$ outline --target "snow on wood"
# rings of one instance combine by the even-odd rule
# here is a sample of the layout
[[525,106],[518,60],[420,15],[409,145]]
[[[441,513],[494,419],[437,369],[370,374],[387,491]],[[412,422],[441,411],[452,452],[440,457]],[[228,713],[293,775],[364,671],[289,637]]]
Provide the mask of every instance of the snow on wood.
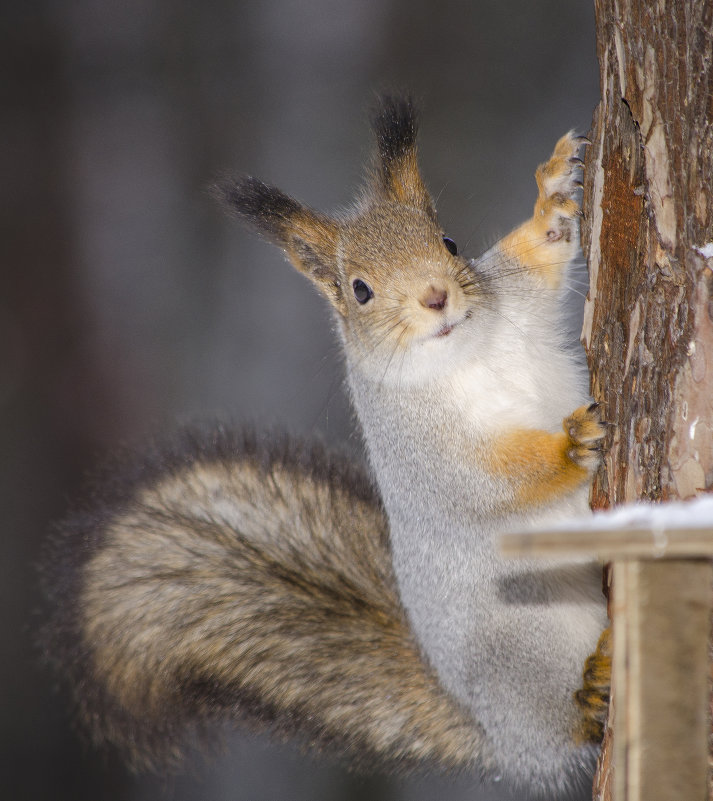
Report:
[[550,526],[504,535],[501,541],[502,553],[507,556],[588,557],[608,561],[616,558],[713,557],[713,495],[705,495],[689,501],[681,502],[627,504],[610,510],[596,512],[590,515],[553,522]]

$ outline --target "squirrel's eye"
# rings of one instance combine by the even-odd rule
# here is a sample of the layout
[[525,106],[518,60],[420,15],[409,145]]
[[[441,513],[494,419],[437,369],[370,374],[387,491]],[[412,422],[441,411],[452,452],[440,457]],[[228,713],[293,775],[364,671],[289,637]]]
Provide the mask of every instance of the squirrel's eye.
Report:
[[355,279],[352,284],[355,297],[358,303],[363,304],[367,303],[373,296],[373,292],[369,286],[363,281],[359,279]]
[[455,242],[447,236],[443,236],[443,242],[448,251],[454,256],[456,256],[458,252],[457,246]]

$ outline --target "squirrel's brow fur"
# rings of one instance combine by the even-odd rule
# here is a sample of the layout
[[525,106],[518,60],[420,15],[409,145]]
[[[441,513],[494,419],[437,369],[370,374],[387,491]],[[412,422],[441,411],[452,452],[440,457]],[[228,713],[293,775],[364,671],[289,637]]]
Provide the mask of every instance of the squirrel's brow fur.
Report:
[[43,642],[50,659],[68,676],[80,714],[96,741],[110,741],[126,751],[135,766],[175,764],[188,744],[223,720],[245,719],[285,735],[296,733],[311,744],[342,752],[358,764],[412,764],[432,760],[451,767],[470,764],[479,734],[465,713],[445,695],[421,660],[397,598],[381,504],[364,472],[315,444],[309,446],[219,428],[183,431],[176,439],[108,468],[92,487],[89,502],[60,525],[45,554],[44,577],[51,608]]

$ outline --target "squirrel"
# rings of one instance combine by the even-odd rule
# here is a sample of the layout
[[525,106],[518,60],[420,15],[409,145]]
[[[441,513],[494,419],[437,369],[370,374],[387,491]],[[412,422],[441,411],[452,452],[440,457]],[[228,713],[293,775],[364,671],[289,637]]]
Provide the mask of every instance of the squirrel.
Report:
[[360,197],[351,210],[330,217],[251,177],[219,183],[216,192],[240,219],[277,245],[329,301],[344,354],[348,384],[368,456],[368,470],[313,444],[216,426],[190,429],[104,470],[86,500],[59,525],[45,556],[44,582],[51,609],[43,638],[48,657],[69,680],[75,701],[95,740],[119,745],[135,765],[152,766],[181,759],[186,746],[224,721],[246,720],[339,752],[362,766],[475,769],[536,793],[564,794],[591,775],[608,699],[608,644],[606,612],[599,565],[510,562],[499,556],[498,536],[508,530],[584,513],[605,430],[597,405],[591,403],[574,355],[565,347],[558,309],[568,267],[578,250],[581,137],[566,133],[536,174],[538,193],[532,217],[476,259],[465,259],[442,229],[417,164],[417,114],[409,98],[385,96],[373,118],[376,154]]

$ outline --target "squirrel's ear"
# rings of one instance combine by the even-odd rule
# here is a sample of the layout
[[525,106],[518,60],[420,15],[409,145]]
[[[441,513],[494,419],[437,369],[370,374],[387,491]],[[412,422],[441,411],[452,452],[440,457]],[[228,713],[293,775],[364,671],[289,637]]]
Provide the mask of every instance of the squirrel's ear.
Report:
[[337,251],[339,228],[336,221],[310,209],[274,187],[267,185],[252,177],[236,181],[224,181],[215,185],[214,194],[245,222],[256,229],[272,242],[283,248],[294,266],[312,280],[320,290],[340,312],[344,313],[344,302],[340,287],[341,281],[337,267]]
[[411,97],[381,96],[373,117],[373,127],[377,142],[377,161],[372,189],[389,200],[419,208],[436,217],[432,201],[420,174],[417,159],[416,139],[418,127],[417,114]]

